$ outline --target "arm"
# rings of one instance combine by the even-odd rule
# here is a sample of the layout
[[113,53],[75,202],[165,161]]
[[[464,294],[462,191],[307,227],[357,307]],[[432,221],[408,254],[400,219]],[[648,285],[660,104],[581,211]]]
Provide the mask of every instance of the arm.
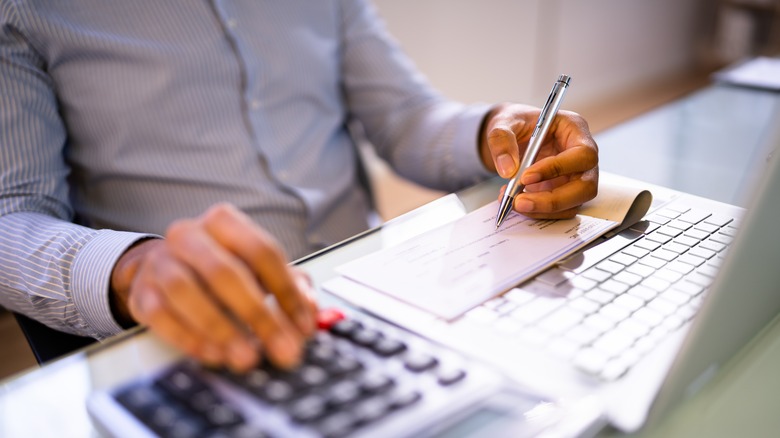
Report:
[[372,6],[361,0],[343,0],[342,5],[342,58],[343,86],[349,111],[363,124],[368,137],[380,156],[389,162],[399,174],[429,187],[447,190],[455,190],[474,183],[491,175],[481,162],[477,150],[477,140],[481,123],[490,105],[464,105],[445,99],[432,88],[388,34]]
[[[434,91],[386,32],[374,9],[361,1],[344,0],[343,64],[345,92],[349,108],[363,124],[369,138],[381,156],[390,162],[399,173],[411,179],[434,188],[454,190],[490,176],[498,170],[502,177],[509,178],[513,175],[535,124],[539,109],[524,105],[503,104],[490,107],[486,105],[462,105],[445,99]],[[579,205],[596,196],[598,177],[598,150],[584,119],[575,113],[561,111],[548,136],[551,140],[546,142],[536,164],[527,170],[524,180],[528,191],[516,198],[515,209],[531,217],[557,218],[574,216]]]
[[44,61],[24,37],[12,9],[4,8],[0,17],[0,269],[0,304],[14,311],[26,314],[58,330],[101,339],[123,330],[112,318],[106,293],[112,266],[124,249],[142,236],[138,234],[94,230],[71,223],[73,212],[69,204],[66,178],[69,170],[62,156],[66,138],[64,123],[59,115],[52,82],[44,70]]

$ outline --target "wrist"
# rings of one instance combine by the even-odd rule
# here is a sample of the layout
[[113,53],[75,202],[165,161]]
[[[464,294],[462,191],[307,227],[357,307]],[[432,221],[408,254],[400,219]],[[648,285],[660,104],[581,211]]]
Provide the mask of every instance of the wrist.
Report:
[[161,239],[151,238],[146,238],[136,242],[125,251],[116,262],[112,271],[109,292],[109,301],[110,309],[115,320],[120,326],[126,329],[131,327],[137,324],[129,311],[128,300],[133,279],[144,256],[148,252],[155,246],[163,242]]

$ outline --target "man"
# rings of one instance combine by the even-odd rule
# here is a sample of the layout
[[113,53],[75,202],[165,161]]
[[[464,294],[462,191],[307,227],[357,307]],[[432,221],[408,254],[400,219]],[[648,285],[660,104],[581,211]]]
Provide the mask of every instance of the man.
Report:
[[[513,175],[539,111],[524,105],[460,105],[436,95],[386,34],[373,9],[364,0],[206,1],[178,2],[157,0],[40,2],[0,0],[0,304],[63,331],[104,339],[137,322],[145,325],[182,351],[205,362],[245,370],[266,355],[283,368],[296,365],[304,339],[313,333],[315,310],[307,279],[286,262],[364,230],[370,206],[364,188],[358,183],[355,148],[346,128],[351,119],[361,123],[378,152],[404,176],[438,189],[456,190],[493,174]],[[581,116],[561,111],[538,160],[522,177],[530,193],[517,197],[515,209],[531,217],[573,217],[578,206],[595,196],[597,188],[597,148]]]

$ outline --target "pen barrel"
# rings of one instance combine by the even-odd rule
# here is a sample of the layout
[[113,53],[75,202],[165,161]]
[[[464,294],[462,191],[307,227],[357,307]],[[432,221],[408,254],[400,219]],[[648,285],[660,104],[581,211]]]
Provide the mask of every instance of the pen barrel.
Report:
[[546,102],[541,112],[538,120],[529,142],[527,149],[520,164],[518,172],[518,176],[534,163],[537,155],[561,104],[571,78],[567,75],[560,75],[558,79],[554,84]]

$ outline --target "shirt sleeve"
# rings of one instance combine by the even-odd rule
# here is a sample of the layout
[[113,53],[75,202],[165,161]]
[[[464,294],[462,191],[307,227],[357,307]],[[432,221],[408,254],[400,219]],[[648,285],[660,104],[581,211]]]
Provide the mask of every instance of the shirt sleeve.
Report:
[[493,174],[485,169],[478,155],[477,140],[482,120],[491,107],[486,104],[465,105],[445,99],[435,91],[387,32],[375,9],[364,0],[343,0],[342,5],[342,51],[343,86],[348,107],[354,117],[362,123],[367,136],[381,157],[388,161],[399,174],[430,187],[450,191],[472,184]]
[[45,70],[45,62],[27,39],[13,8],[7,5],[0,9],[0,305],[33,318],[60,331],[102,339],[122,331],[110,312],[108,293],[111,272],[119,256],[136,241],[149,235],[144,234],[92,229],[72,223],[74,213],[69,203],[67,179],[70,169],[65,160],[67,137],[65,125],[60,115],[53,83]]

